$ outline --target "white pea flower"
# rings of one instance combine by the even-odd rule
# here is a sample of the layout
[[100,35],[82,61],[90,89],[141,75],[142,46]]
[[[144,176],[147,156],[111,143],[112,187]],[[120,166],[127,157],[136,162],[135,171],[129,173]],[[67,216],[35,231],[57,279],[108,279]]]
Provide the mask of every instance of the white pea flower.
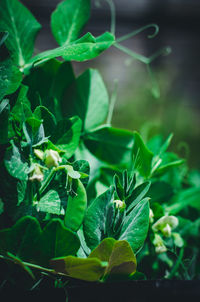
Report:
[[151,208],[150,207],[149,218],[150,223],[153,223],[154,219],[154,214]]
[[44,161],[45,165],[49,168],[53,167],[57,167],[62,160],[57,151],[50,149],[51,150],[46,150],[44,154]]
[[118,200],[114,200],[113,202],[115,206],[116,209],[123,210],[126,208],[126,205],[124,201]]
[[36,156],[37,157],[41,160],[45,159],[44,158],[44,152],[42,150],[38,149],[34,149],[34,153]]
[[44,174],[43,174],[41,166],[37,164],[34,164],[34,167],[31,173],[31,176],[29,178],[30,181],[36,181],[40,182],[43,181],[44,177]]
[[164,215],[166,216],[161,217],[157,222],[153,224],[152,229],[154,232],[161,231],[164,236],[169,237],[171,236],[171,231],[178,226],[178,222],[179,224],[177,217],[173,216]]
[[156,234],[155,235],[153,242],[153,243],[155,247],[155,251],[158,255],[159,254],[163,253],[167,251],[167,249],[160,235]]

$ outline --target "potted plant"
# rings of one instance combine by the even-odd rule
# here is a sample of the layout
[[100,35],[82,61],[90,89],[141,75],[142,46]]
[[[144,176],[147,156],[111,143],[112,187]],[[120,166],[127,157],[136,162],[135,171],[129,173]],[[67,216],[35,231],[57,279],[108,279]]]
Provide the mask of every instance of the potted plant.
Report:
[[[112,127],[112,114],[115,95],[111,96],[111,102],[101,76],[97,70],[91,69],[85,71],[78,78],[74,74],[71,61],[81,62],[95,58],[108,48],[114,46],[145,63],[152,77],[151,62],[159,55],[167,52],[167,48],[148,58],[136,55],[120,44],[123,40],[152,26],[155,30],[154,36],[158,30],[157,26],[152,24],[119,39],[115,39],[113,25],[110,31],[95,38],[90,32],[80,37],[80,33],[90,16],[90,0],[65,0],[58,5],[51,17],[51,29],[59,47],[33,55],[35,38],[41,26],[30,12],[17,0],[1,0],[0,7],[0,158],[0,270],[1,278],[0,291],[2,298],[8,301],[10,296],[10,289],[15,290],[15,294],[30,300],[43,299],[48,291],[52,300],[60,296],[61,301],[69,296],[70,301],[105,299],[105,290],[111,292],[115,300],[128,299],[134,287],[135,299],[146,300],[145,287],[154,299],[169,298],[169,286],[174,290],[176,298],[188,296],[199,297],[198,282],[184,283],[184,289],[177,280],[198,280],[200,275],[199,257],[200,197],[200,189],[188,169],[186,161],[174,153],[167,151],[173,135],[164,140],[160,134],[145,142],[139,133]],[[156,86],[152,86],[154,94],[158,94]]]

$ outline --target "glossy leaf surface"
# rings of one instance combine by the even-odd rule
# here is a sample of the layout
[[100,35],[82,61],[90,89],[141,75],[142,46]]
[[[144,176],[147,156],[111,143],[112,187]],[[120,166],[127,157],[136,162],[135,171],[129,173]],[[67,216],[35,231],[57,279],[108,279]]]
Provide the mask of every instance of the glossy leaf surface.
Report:
[[56,9],[53,13],[51,17],[51,26],[53,34],[55,38],[59,45],[67,44],[74,41],[78,39],[80,33],[83,27],[87,22],[90,16],[90,0],[69,0],[59,3]]
[[0,5],[0,31],[5,31],[9,32],[9,35],[5,42],[6,45],[10,51],[12,55],[14,61],[18,66],[23,67],[27,61],[31,58],[33,51],[35,39],[37,33],[41,27],[39,23],[35,19],[28,9],[21,4],[18,0],[1,0]]

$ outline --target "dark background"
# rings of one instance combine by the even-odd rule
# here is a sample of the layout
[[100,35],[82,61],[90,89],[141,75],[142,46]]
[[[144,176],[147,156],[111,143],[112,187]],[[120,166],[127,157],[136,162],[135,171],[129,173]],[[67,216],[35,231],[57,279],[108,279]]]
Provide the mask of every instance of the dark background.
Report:
[[[118,96],[113,119],[113,124],[119,127],[128,128],[132,130],[140,130],[145,137],[149,132],[156,133],[160,132],[165,136],[172,132],[174,133],[174,149],[184,156],[189,156],[190,165],[199,168],[200,162],[200,140],[200,109],[199,92],[200,74],[199,67],[200,41],[199,37],[200,25],[200,0],[114,0],[116,8],[116,36],[119,37],[123,35],[150,23],[155,23],[159,25],[160,29],[159,35],[152,39],[148,39],[147,35],[151,33],[150,29],[128,40],[124,44],[136,52],[149,56],[163,46],[169,46],[173,49],[171,55],[159,57],[154,63],[153,67],[161,92],[161,98],[155,99],[151,93],[151,84],[144,64],[132,60],[126,55],[113,47],[96,59],[85,63],[73,63],[75,71],[78,74],[88,67],[99,68],[110,93],[114,84],[114,79],[118,79]],[[55,47],[56,43],[50,31],[50,15],[60,1],[56,0],[23,0],[22,2],[29,8],[43,27],[36,43],[36,52]],[[95,0],[92,0],[92,8],[91,19],[84,32],[89,31],[96,36],[110,29],[110,10],[106,1],[101,0],[101,7],[95,7]],[[184,147],[185,143],[189,145],[191,153]]]

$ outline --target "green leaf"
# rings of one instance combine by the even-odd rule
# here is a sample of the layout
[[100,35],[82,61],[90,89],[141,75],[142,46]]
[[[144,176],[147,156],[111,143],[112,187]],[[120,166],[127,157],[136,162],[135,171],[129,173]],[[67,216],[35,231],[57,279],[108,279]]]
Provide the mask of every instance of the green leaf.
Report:
[[24,80],[24,84],[29,87],[28,96],[31,102],[32,108],[33,109],[42,104],[44,106],[55,115],[56,119],[58,120],[62,119],[63,115],[61,108],[62,99],[65,92],[69,86],[75,79],[71,64],[70,62],[61,62],[57,60],[53,59],[40,66],[40,67],[33,70],[31,72]]
[[28,87],[23,85],[22,84],[15,104],[11,111],[13,118],[21,124],[27,120],[28,118],[32,117],[31,105],[27,97]]
[[101,241],[105,237],[106,225],[107,218],[109,207],[113,199],[114,188],[112,187],[111,187],[104,193],[96,198],[87,209],[83,223],[83,229],[86,242],[90,249],[94,249]]
[[23,181],[28,179],[28,175],[27,175],[29,171],[28,164],[22,160],[21,155],[18,148],[17,148],[13,142],[11,142],[12,146],[11,150],[10,147],[6,152],[4,161],[6,168],[10,175]]
[[87,135],[84,139],[84,143],[91,153],[92,153],[98,158],[103,161],[107,162],[110,164],[121,166],[129,167],[131,162],[132,151],[134,139],[133,138],[133,133],[127,130],[124,130],[105,126],[97,130],[87,134]]
[[144,198],[150,187],[151,183],[149,182],[144,182],[135,188],[132,193],[128,197],[125,201],[125,202],[127,206],[127,211],[129,212]]
[[129,215],[127,215],[123,222],[122,228],[120,233],[119,240],[127,240],[129,243],[134,252],[135,253],[139,251],[139,250],[142,246],[143,245],[147,235],[149,224],[149,200],[150,199],[146,198],[139,203],[138,203],[136,207],[131,211]]
[[172,197],[174,193],[174,189],[173,188],[170,184],[163,181],[157,181],[152,183],[148,192],[148,196],[149,196],[151,200],[151,204],[156,203],[154,202],[162,203],[160,204],[165,203]]
[[134,133],[134,137],[133,156],[134,168],[139,171],[141,175],[147,178],[150,175],[152,166],[152,162],[153,154],[145,145],[139,133],[135,132]]
[[112,253],[114,245],[115,245],[116,241],[114,238],[104,238],[106,239],[102,240],[100,244],[92,251],[88,257],[89,258],[97,258],[102,261],[106,261],[108,262]]
[[[22,80],[22,74],[12,61],[11,59],[7,59],[3,61],[0,60],[0,99],[1,101],[4,96],[14,93],[18,88]],[[1,15],[1,11],[0,13]]]
[[88,184],[90,171],[90,167],[88,161],[84,160],[78,160],[73,163],[73,168],[74,170],[79,172],[81,176],[81,180],[84,185],[86,186]]
[[40,211],[53,214],[61,215],[61,202],[58,192],[54,190],[49,190],[40,200],[36,205],[37,209],[37,211]]
[[69,196],[67,203],[67,207],[64,220],[64,225],[68,228],[74,231],[77,231],[80,227],[83,221],[83,220],[87,206],[87,196],[85,188],[81,181],[78,179],[74,179],[73,182],[73,190],[75,194],[75,196]]
[[125,196],[125,191],[127,191],[123,189],[125,188],[121,185],[119,177],[116,173],[114,176],[114,180],[113,178],[114,181],[115,189],[119,199],[122,200],[124,200]]
[[105,275],[109,277],[113,277],[114,276],[120,278],[118,277],[128,276],[131,274],[135,273],[136,269],[137,261],[136,263],[136,258],[131,247],[127,241],[123,240],[119,241],[116,241],[113,247],[111,255],[109,259],[108,265],[106,269]]
[[0,197],[0,216],[4,211],[4,204],[1,199]]
[[71,256],[66,257],[58,259],[52,259],[51,261],[51,265],[57,272],[61,272],[73,278],[75,278],[87,281],[98,281],[104,273],[106,265],[96,258],[79,258]]
[[83,130],[88,131],[98,126],[104,122],[106,118],[108,111],[109,103],[109,99],[107,91],[104,83],[98,71],[91,69],[87,69],[84,73],[80,75],[71,87],[65,97],[65,103],[63,103],[65,107],[63,109],[65,113],[70,116],[73,115],[78,115],[82,119],[83,125]]
[[0,47],[3,45],[9,34],[8,32],[0,32]]
[[8,142],[8,125],[9,121],[10,107],[9,101],[6,99],[5,99],[1,101],[0,106],[0,144],[4,144]]
[[29,118],[26,121],[26,123],[23,123],[23,130],[27,143],[32,147],[36,147],[48,142],[48,138],[46,136],[45,138],[44,128],[42,122],[43,121],[36,119],[34,116]]
[[123,278],[124,276],[128,276],[136,271],[136,258],[131,248],[131,247],[127,241],[116,241],[115,239],[111,238],[106,238],[92,251],[88,258],[97,258],[102,261],[107,261],[108,263],[105,273],[104,280],[106,277],[106,280],[112,278]]
[[40,250],[41,264],[49,266],[49,260],[53,258],[62,257],[64,257],[70,255],[75,255],[78,250],[80,246],[80,242],[78,237],[76,233],[66,228],[61,220],[59,219],[54,218],[46,225],[42,232],[39,243],[38,243]]
[[54,58],[58,57],[63,56],[66,61],[78,61],[80,62],[92,59],[96,57],[111,46],[113,45],[114,41],[114,37],[111,33],[107,32],[96,38],[89,33],[82,37],[82,38],[71,43],[54,49],[52,50],[48,50],[37,55],[30,60],[25,67],[25,71],[28,72],[31,67],[34,66],[39,65]]
[[68,1],[63,1],[58,5],[56,9],[53,13],[51,17],[51,26],[53,34],[55,38],[59,45],[67,44],[74,41],[78,38],[81,31],[83,27],[87,22],[90,16],[90,0],[66,0]]
[[80,138],[82,126],[82,123],[79,117],[75,116],[72,117],[72,118],[59,121],[55,130],[51,137],[52,142],[60,149],[65,152],[65,158],[69,158],[73,155],[75,151],[78,146]]
[[160,155],[164,153],[165,153],[169,146],[172,140],[173,136],[173,134],[170,134],[167,139],[163,142],[163,137],[161,135],[157,135],[153,137],[147,142],[147,146],[151,151],[152,152],[156,155]]
[[175,195],[170,201],[170,205],[166,206],[166,211],[171,214],[174,215],[175,215],[181,211],[183,209],[188,206],[192,207],[198,210],[200,210],[200,188],[199,188],[193,187],[195,188],[191,188],[184,190],[183,190]]
[[50,136],[53,132],[54,130],[55,132],[56,124],[57,124],[55,116],[45,107],[43,106],[37,106],[34,112],[34,117],[38,119],[38,120],[42,120],[42,121],[44,128],[45,134],[46,136]]
[[21,181],[23,180],[21,180],[17,182],[17,187],[18,197],[18,201],[17,205],[19,206],[24,200],[26,196],[27,186],[27,181],[25,180]]
[[185,161],[184,159],[179,159],[177,155],[174,153],[166,152],[160,157],[161,161],[160,165],[156,168],[153,174],[154,175],[158,176],[162,175],[170,170],[171,168],[176,167],[181,165],[186,162]]
[[34,260],[36,256],[36,252],[35,247],[37,246],[36,243],[39,238],[41,233],[41,229],[39,224],[36,218],[28,216],[26,216],[17,221],[17,223],[10,229],[0,231],[0,250],[3,247],[4,252],[9,252],[18,257],[22,260],[25,261],[32,261]]
[[9,32],[9,35],[5,42],[6,45],[10,51],[13,57],[14,62],[19,66],[23,67],[27,61],[31,58],[33,51],[35,39],[37,33],[41,27],[39,23],[35,19],[31,13],[17,0],[1,0],[0,7],[0,31],[5,31]]

